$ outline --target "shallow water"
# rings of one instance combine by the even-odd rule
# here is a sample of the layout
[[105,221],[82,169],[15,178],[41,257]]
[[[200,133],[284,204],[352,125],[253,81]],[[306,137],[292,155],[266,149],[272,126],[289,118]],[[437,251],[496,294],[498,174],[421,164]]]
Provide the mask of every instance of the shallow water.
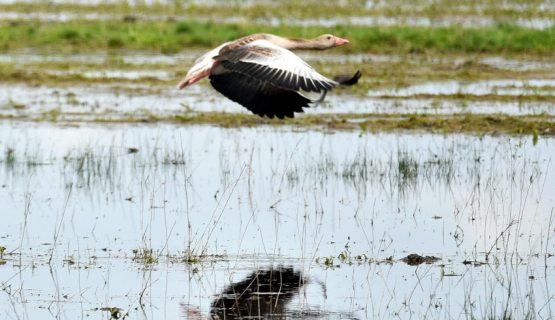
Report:
[[514,96],[533,95],[547,95],[551,96],[555,94],[555,79],[529,79],[525,80],[507,79],[497,79],[493,80],[471,81],[468,82],[452,81],[430,82],[397,89],[379,90],[372,90],[367,93],[371,96],[389,96],[404,97],[416,95],[450,95],[459,94],[482,95],[509,95]]
[[[101,124],[102,120],[168,117],[203,111],[249,112],[219,94],[205,82],[179,92],[174,84],[201,51],[187,50],[173,56],[146,52],[58,54],[28,50],[18,53],[0,53],[0,63],[13,78],[0,86],[0,117],[26,119],[0,121],[0,319],[217,319],[442,319],[555,318],[555,199],[553,195],[555,139],[549,136],[445,135],[416,132],[376,133],[281,126],[225,128],[210,125],[140,124]],[[413,113],[452,114],[457,112],[555,115],[551,97],[555,94],[552,59],[494,56],[451,56],[338,54],[300,53],[302,58],[328,72],[373,63],[433,71],[482,68],[500,78],[481,81],[434,81],[404,87],[366,90],[333,90],[319,107],[308,109],[307,113]],[[458,5],[458,14],[431,19],[417,13],[438,2],[423,1],[406,17],[351,16],[328,19],[282,19],[246,20],[239,16],[194,18],[221,22],[334,26],[338,25],[487,26],[500,23],[490,17],[464,13],[482,8],[480,3]],[[60,10],[55,12],[0,12],[0,20],[52,21],[122,19],[121,15],[104,15],[92,11],[82,14]],[[522,3],[502,0],[499,8],[554,11],[551,2]],[[541,29],[553,27],[554,20],[540,16],[510,21],[516,25]],[[47,73],[52,82],[28,84],[25,72]],[[408,7],[405,1],[367,1],[367,7]],[[146,14],[137,14],[138,20],[190,19]],[[509,95],[508,101],[487,100],[488,95]],[[429,258],[428,263],[416,264],[414,253]],[[458,94],[474,95],[473,101],[449,97]],[[272,1],[234,1],[241,6]],[[381,79],[365,79],[380,86]],[[213,0],[212,6],[230,3]],[[204,6],[206,1],[191,1]]]
[[[175,86],[189,64],[203,52],[196,50],[173,55],[166,55],[138,52],[122,55],[96,54],[40,54],[31,52],[0,55],[0,62],[23,72],[35,72],[53,75],[60,80],[61,84],[45,83],[31,86],[23,81],[0,86],[0,115],[27,118],[43,119],[46,113],[54,113],[67,120],[116,119],[154,115],[168,117],[191,111],[203,112],[218,111],[248,113],[243,107],[227,99],[212,89],[206,81],[180,91]],[[442,81],[419,83],[408,87],[390,88],[372,88],[365,93],[358,93],[348,90],[335,90],[328,94],[324,103],[309,109],[307,113],[415,113],[448,114],[462,112],[485,113],[504,113],[513,115],[554,114],[553,103],[548,101],[526,101],[528,95],[551,97],[555,94],[555,82],[552,78],[504,79],[469,81]],[[458,66],[468,60],[462,57],[403,57],[396,55],[351,54],[343,55],[302,53],[301,57],[310,63],[351,64],[339,67],[340,70],[353,70],[357,64],[384,63],[395,63],[405,60],[411,65],[419,66],[423,64],[433,68],[440,65]],[[549,69],[550,61],[514,59],[492,56],[475,58],[480,63],[497,68],[514,71],[541,72]],[[492,96],[499,95],[514,96],[514,100],[500,101],[463,101],[452,97],[458,94],[468,94],[474,96]],[[95,83],[82,83],[81,79],[90,79]],[[373,81],[377,80],[366,76],[363,81]],[[66,63],[72,63],[71,69],[67,68]]]
[[[63,54],[52,52],[46,54],[37,53],[32,51],[15,53],[0,53],[0,62],[18,64],[22,65],[40,62],[70,62],[92,64],[99,64],[98,68],[102,69],[104,65],[112,61],[119,61],[124,64],[131,65],[166,65],[179,68],[189,65],[207,50],[188,50],[175,54],[163,54],[148,52],[128,52],[124,55],[99,53],[79,54]],[[297,52],[302,59],[312,63],[318,62],[341,63],[356,63],[383,62],[390,63],[404,61],[408,63],[419,64],[425,63],[432,64],[449,64],[455,67],[468,61],[469,57],[444,57],[444,58],[420,56],[416,58],[412,56],[369,54],[371,53],[357,53],[341,54],[330,52],[320,52],[316,53],[306,52]],[[471,61],[500,69],[518,71],[548,70],[555,68],[555,64],[552,60],[512,59],[494,55],[481,57],[473,57]]]
[[[4,54],[0,53],[0,63],[7,63],[26,64],[40,62],[69,62],[93,64],[98,64],[100,69],[104,67],[102,65],[114,60],[119,61],[124,64],[135,65],[150,65],[154,64],[174,66],[177,69],[191,64],[197,58],[207,51],[206,50],[192,49],[188,49],[183,52],[176,54],[163,54],[147,52],[130,52],[124,55],[99,53],[83,54],[67,54],[51,53],[45,54],[29,52],[23,52],[11,54]],[[308,61],[320,61],[336,63],[340,62],[343,63],[351,62],[356,63],[363,63],[371,61],[382,62],[389,62],[400,61],[402,57],[394,55],[362,54],[344,54],[324,53],[320,52],[316,54],[308,52],[299,52],[299,56]]]
[[[116,84],[96,84],[88,86],[42,86],[30,87],[26,85],[5,85],[0,88],[0,115],[21,118],[42,119],[50,113],[55,113],[60,119],[71,120],[106,120],[155,115],[161,117],[169,117],[189,112],[217,112],[250,113],[246,109],[224,97],[207,85],[196,85],[181,91],[172,85],[156,87],[138,84]],[[403,99],[410,94],[431,93],[436,87],[439,93],[452,94],[457,93],[460,89],[457,84],[441,83],[432,83],[403,89],[386,91],[382,90],[370,91],[367,97],[352,94],[331,92],[322,104],[305,110],[307,114],[330,113],[390,113],[407,114],[411,113],[434,114],[450,114],[458,112],[491,113],[503,113],[515,115],[544,114],[554,114],[555,110],[550,102],[522,102],[517,100],[504,102],[488,101],[460,101],[437,98],[417,98]],[[136,74],[131,72],[118,74],[131,77]],[[512,88],[507,90],[533,90],[521,88]],[[389,99],[381,99],[385,95]]]
[[[395,26],[399,25],[423,27],[447,27],[451,26],[472,27],[487,27],[499,24],[499,19],[485,16],[458,15],[441,17],[411,16],[396,17],[392,16],[353,16],[333,18],[304,19],[292,18],[259,18],[251,19],[233,15],[213,17],[207,16],[169,16],[140,13],[132,16],[139,20],[156,21],[171,19],[176,20],[214,21],[220,23],[233,23],[237,24],[252,23],[276,26],[284,25],[333,27],[349,25],[368,26]],[[5,11],[0,13],[0,20],[33,20],[49,22],[64,22],[74,20],[123,20],[126,16],[94,12],[84,13],[76,13],[68,11],[48,12],[29,12]],[[535,29],[545,29],[552,28],[555,24],[555,19],[536,17],[538,18],[520,18],[510,21],[518,26]]]
[[[283,312],[294,318],[461,318],[469,313],[478,316],[501,315],[506,307],[518,319],[531,309],[540,319],[552,317],[555,266],[551,254],[555,253],[553,213],[555,203],[549,183],[555,179],[553,163],[555,151],[553,138],[540,138],[535,146],[531,137],[486,136],[308,131],[285,127],[264,127],[227,129],[210,126],[138,125],[81,125],[67,126],[19,122],[0,123],[0,205],[7,219],[0,226],[0,245],[7,247],[4,265],[0,265],[0,308],[7,318],[107,318],[108,313],[96,308],[119,307],[133,318],[170,318],[207,316],[218,294],[232,283],[244,281],[253,271],[290,266],[307,280],[305,285],[299,286]],[[410,266],[398,260],[412,253],[440,257],[439,263]],[[152,249],[157,262],[148,264],[132,250]],[[184,263],[185,251],[207,255],[198,263]],[[474,266],[463,261],[488,262]]]

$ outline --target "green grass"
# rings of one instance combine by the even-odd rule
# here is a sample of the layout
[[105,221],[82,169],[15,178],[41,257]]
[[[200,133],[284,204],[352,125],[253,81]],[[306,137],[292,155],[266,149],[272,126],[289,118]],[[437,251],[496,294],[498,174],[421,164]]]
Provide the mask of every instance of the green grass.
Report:
[[[5,52],[27,48],[54,50],[58,52],[74,52],[119,50],[123,49],[156,51],[164,53],[173,53],[186,50],[192,47],[211,47],[226,41],[257,32],[266,32],[295,37],[313,37],[323,33],[331,32],[329,28],[315,26],[311,27],[293,26],[288,25],[274,26],[235,24],[217,24],[210,22],[188,21],[144,21],[134,22],[112,21],[76,21],[60,23],[44,23],[33,21],[22,21],[10,22],[2,21],[0,25],[0,49]],[[507,24],[499,24],[494,26],[481,28],[462,28],[457,26],[438,28],[401,26],[376,27],[358,26],[339,26],[333,29],[334,34],[351,39],[351,45],[338,49],[353,52],[395,53],[455,53],[521,53],[543,55],[552,54],[555,50],[555,28],[540,30],[529,29]]]
[[64,119],[63,114],[58,113],[54,116],[49,112],[45,112],[41,115],[25,116],[0,116],[0,119],[6,119],[28,121],[73,122],[80,123],[84,122],[101,123],[178,123],[184,125],[215,125],[223,127],[245,127],[262,125],[281,126],[294,126],[299,128],[348,131],[356,130],[372,132],[409,131],[423,132],[446,133],[500,134],[529,135],[536,142],[542,136],[551,136],[555,134],[555,118],[551,115],[520,115],[457,113],[448,115],[426,114],[378,114],[368,113],[312,114],[308,113],[293,119],[270,119],[244,113],[209,112],[187,113],[176,116],[130,116],[117,118],[104,118],[100,115],[92,117]]
[[307,115],[293,119],[280,120],[263,118],[246,114],[237,114],[208,112],[191,115],[177,116],[174,121],[183,123],[196,124],[215,124],[227,127],[244,126],[250,126],[262,124],[279,125],[294,125],[302,127],[320,127],[337,130],[359,130],[376,132],[401,130],[426,131],[448,133],[459,132],[485,134],[507,133],[512,134],[551,135],[555,134],[555,122],[552,116],[547,115],[527,116],[513,116],[501,114],[490,114],[492,115],[466,113],[447,115],[419,114],[409,114],[405,115],[393,114],[329,114]]

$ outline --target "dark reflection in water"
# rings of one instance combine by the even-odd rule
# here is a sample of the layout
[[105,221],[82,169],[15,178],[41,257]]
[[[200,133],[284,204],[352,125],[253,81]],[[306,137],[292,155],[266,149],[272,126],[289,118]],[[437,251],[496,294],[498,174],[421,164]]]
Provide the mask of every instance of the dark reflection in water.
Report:
[[204,316],[197,307],[187,304],[181,304],[184,317],[190,320],[210,319],[215,320],[232,319],[236,320],[259,319],[301,319],[305,320],[326,319],[358,319],[352,312],[332,311],[323,310],[319,307],[312,309],[308,304],[301,307],[292,300],[304,287],[310,283],[320,286],[325,297],[326,288],[324,284],[318,281],[309,281],[300,271],[296,271],[291,267],[280,267],[278,268],[261,269],[253,272],[241,281],[228,285],[211,304],[209,316]]
[[282,267],[265,270],[259,270],[252,273],[243,281],[231,284],[220,294],[219,298],[211,304],[211,319],[281,319],[286,317],[286,306],[291,299],[296,295],[304,284],[305,280],[299,271],[294,271],[293,268],[286,268]]

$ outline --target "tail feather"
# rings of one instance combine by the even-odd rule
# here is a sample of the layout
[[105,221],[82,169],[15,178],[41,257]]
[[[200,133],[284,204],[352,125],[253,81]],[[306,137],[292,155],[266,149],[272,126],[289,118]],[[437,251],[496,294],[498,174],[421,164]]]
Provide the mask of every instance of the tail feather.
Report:
[[353,76],[345,75],[339,75],[334,77],[333,80],[337,82],[342,85],[349,86],[356,84],[361,77],[361,73],[358,69],[357,71]]
[[189,72],[179,83],[177,88],[182,89],[197,82],[206,77],[209,76],[210,72],[211,72],[211,68],[204,68],[202,69],[189,71]]

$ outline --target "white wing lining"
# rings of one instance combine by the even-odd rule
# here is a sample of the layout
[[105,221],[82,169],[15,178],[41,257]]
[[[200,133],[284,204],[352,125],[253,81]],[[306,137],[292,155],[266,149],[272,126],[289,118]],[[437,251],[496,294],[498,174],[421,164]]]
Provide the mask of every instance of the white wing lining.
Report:
[[222,65],[226,68],[236,72],[244,73],[252,77],[257,79],[271,82],[279,86],[295,90],[302,89],[308,91],[317,91],[328,90],[337,85],[337,82],[322,75],[291,51],[274,44],[266,40],[260,39],[225,53],[221,56],[217,56],[216,59],[221,61]]

